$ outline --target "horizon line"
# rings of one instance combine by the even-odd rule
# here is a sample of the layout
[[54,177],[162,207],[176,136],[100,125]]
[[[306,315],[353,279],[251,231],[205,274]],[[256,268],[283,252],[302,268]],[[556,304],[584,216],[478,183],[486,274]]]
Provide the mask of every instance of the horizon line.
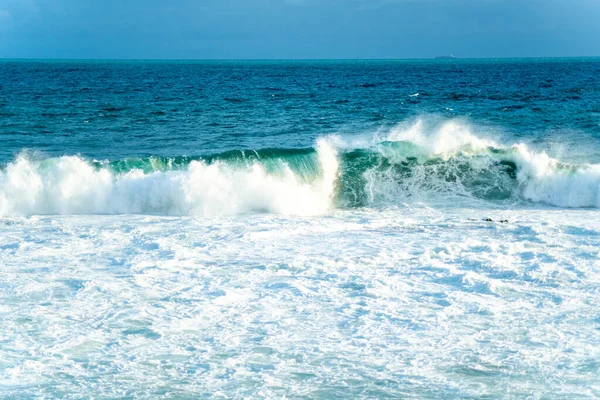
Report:
[[378,58],[101,58],[85,57],[81,58],[59,57],[0,57],[0,61],[418,61],[426,60],[445,61],[450,62],[462,60],[515,60],[520,59],[524,60],[529,59],[587,59],[600,58],[600,55],[590,56],[526,56],[504,57],[461,57],[457,56],[451,59],[439,59],[446,56],[421,57],[401,58],[382,57]]

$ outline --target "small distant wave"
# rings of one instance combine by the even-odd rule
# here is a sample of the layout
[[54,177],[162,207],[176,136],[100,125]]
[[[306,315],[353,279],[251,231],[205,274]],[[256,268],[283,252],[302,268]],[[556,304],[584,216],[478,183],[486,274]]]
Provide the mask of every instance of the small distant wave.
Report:
[[320,215],[334,208],[371,207],[396,205],[419,201],[451,206],[457,202],[531,202],[563,207],[600,207],[600,165],[590,164],[574,165],[560,162],[544,153],[534,152],[524,144],[503,145],[474,133],[475,128],[461,120],[450,120],[432,127],[421,119],[412,124],[398,126],[388,132],[360,137],[329,136],[318,140],[314,148],[287,149],[238,150],[201,157],[161,157],[133,158],[111,161],[90,161],[74,155],[40,160],[23,154],[0,170],[0,216],[71,214],[94,214],[229,215],[264,212],[292,215]]

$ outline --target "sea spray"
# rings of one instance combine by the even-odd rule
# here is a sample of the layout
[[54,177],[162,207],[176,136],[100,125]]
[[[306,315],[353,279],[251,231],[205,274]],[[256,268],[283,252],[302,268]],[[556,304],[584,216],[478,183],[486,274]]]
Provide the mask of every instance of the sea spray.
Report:
[[518,179],[521,189],[520,195],[534,202],[539,202],[564,207],[600,207],[600,164],[587,164],[575,166],[561,163],[544,153],[532,153],[524,144],[512,146],[512,154],[515,161],[519,166]]

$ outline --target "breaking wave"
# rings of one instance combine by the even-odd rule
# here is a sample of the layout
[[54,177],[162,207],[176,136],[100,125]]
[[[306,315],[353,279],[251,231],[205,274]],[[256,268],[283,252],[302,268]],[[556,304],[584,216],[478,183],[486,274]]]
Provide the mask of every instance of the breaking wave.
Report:
[[450,205],[460,202],[532,202],[564,207],[600,207],[600,164],[573,165],[561,162],[544,153],[534,152],[522,143],[504,146],[475,135],[469,125],[458,121],[448,121],[434,129],[428,129],[421,120],[412,125],[394,129],[389,133],[350,138],[333,136],[320,139],[314,148],[242,150],[201,157],[161,157],[135,158],[112,161],[88,161],[75,155],[39,160],[23,154],[0,170],[0,216],[44,214],[96,214],[231,215],[258,212],[267,212],[291,215],[319,215],[333,208],[372,207],[419,201]]

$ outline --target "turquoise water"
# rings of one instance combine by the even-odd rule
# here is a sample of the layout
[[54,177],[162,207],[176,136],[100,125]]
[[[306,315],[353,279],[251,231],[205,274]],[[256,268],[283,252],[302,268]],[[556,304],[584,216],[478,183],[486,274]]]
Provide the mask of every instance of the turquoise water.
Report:
[[594,398],[600,396],[598,281],[600,274],[600,59],[508,60],[296,61],[0,61],[0,318],[0,398]]

